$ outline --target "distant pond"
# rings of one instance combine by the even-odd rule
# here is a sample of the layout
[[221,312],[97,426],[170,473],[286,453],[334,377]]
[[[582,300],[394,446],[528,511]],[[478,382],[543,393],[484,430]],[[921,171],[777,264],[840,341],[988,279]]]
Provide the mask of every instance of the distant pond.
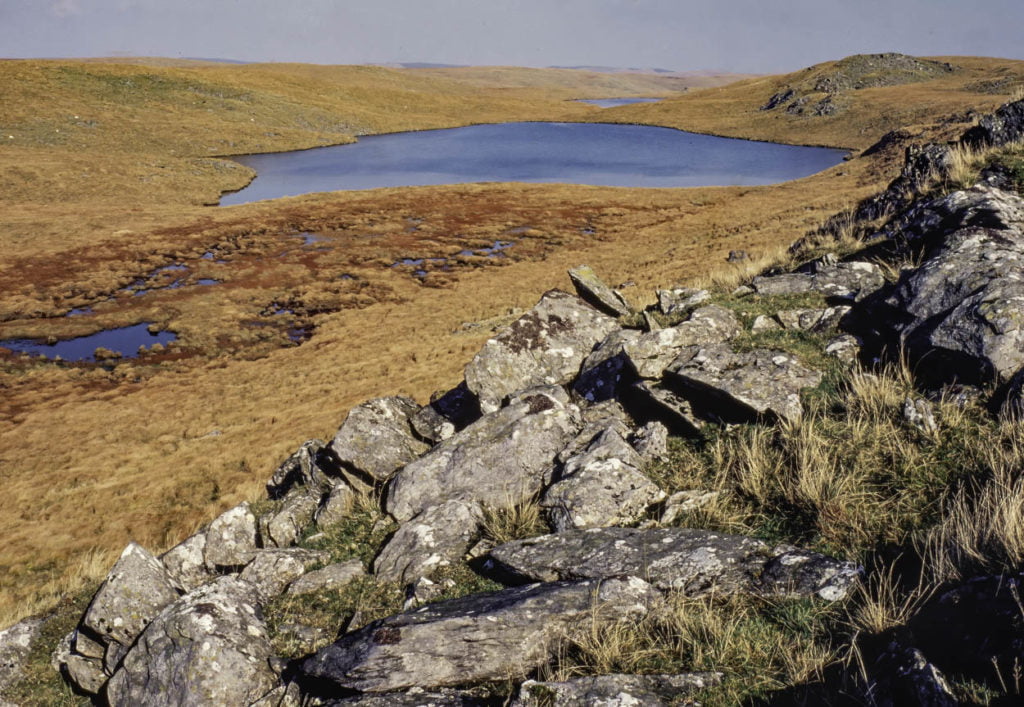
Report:
[[495,124],[364,137],[352,144],[289,152],[233,157],[256,171],[258,176],[245,189],[224,195],[219,202],[224,206],[314,192],[479,182],[538,182],[631,187],[682,187],[772,184],[808,176],[839,163],[847,153],[843,150],[785,145],[709,136],[658,127],[613,124],[532,122]]

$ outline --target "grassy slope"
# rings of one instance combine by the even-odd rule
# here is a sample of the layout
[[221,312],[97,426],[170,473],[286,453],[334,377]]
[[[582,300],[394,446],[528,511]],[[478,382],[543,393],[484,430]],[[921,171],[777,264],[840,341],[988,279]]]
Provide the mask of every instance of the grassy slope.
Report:
[[[349,140],[352,134],[514,119],[619,119],[774,140],[865,147],[901,121],[920,123],[971,107],[986,109],[1006,97],[957,89],[1002,68],[1019,74],[1021,63],[958,59],[966,71],[937,83],[860,91],[846,115],[821,120],[768,115],[756,110],[787,78],[757,79],[656,104],[600,111],[565,99],[626,93],[631,76],[594,90],[584,72],[563,75],[498,73],[491,89],[484,80],[364,67],[190,65],[186,68],[92,62],[0,62],[0,129],[16,138],[0,144],[3,214],[0,229],[0,334],[61,332],[67,321],[39,319],[81,304],[168,258],[189,257],[226,240],[241,239],[254,263],[278,252],[280,233],[327,229],[347,238],[368,228],[388,238],[349,254],[370,286],[365,300],[316,316],[317,334],[300,348],[261,348],[253,356],[217,348],[240,316],[281,294],[314,297],[316,276],[296,262],[286,271],[263,272],[255,265],[208,298],[169,297],[152,305],[200,349],[200,355],[178,361],[118,365],[112,372],[9,363],[0,375],[0,477],[5,497],[0,526],[8,539],[0,563],[7,578],[0,610],[13,618],[73,581],[84,553],[95,568],[131,538],[155,547],[170,544],[219,510],[256,493],[276,463],[308,436],[330,437],[350,406],[372,396],[401,392],[423,400],[434,389],[457,382],[463,365],[489,335],[489,326],[463,327],[464,321],[499,322],[510,306],[527,307],[552,285],[568,286],[563,270],[586,260],[611,282],[633,279],[641,291],[701,276],[733,248],[768,255],[889,178],[893,160],[854,160],[815,177],[774,187],[673,190],[616,189],[551,185],[470,185],[311,196],[214,210],[200,206],[249,177],[211,154],[284,149]],[[504,267],[467,267],[432,288],[386,266],[387,258],[488,240],[524,224],[535,230]],[[104,325],[138,321],[154,312],[113,308],[99,313]],[[420,218],[422,233],[407,233],[409,217]],[[596,236],[581,235],[584,226],[596,226]]]

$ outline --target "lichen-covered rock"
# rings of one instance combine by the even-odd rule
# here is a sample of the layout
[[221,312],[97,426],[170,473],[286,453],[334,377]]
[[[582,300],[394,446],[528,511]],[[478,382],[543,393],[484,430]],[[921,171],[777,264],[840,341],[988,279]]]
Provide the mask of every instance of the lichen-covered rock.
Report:
[[810,272],[798,272],[754,277],[751,285],[758,295],[784,295],[814,292],[830,297],[860,301],[886,284],[880,267],[872,263],[852,261],[834,263],[829,262],[812,264],[809,268]]
[[827,344],[824,352],[827,355],[835,358],[848,366],[853,366],[858,360],[863,342],[859,337],[849,334],[842,334],[830,340]]
[[665,460],[668,455],[668,428],[658,421],[651,421],[638,429],[632,434],[629,440],[644,462]]
[[655,292],[658,299],[658,307],[661,313],[667,316],[679,315],[707,301],[712,296],[708,290],[687,288],[677,288],[669,290],[659,290]]
[[302,664],[301,669],[306,676],[365,692],[388,692],[417,687],[427,688],[522,676],[548,659],[555,638],[572,632],[593,609],[595,619],[610,621],[627,617],[638,618],[646,613],[649,606],[659,601],[659,593],[641,579],[630,577],[603,581],[561,582],[516,587],[489,594],[473,595],[426,606],[371,623],[322,650]]
[[575,296],[556,290],[546,292],[535,307],[487,342],[466,368],[465,379],[470,390],[478,396],[482,412],[495,412],[507,396],[530,387],[568,383],[577,373],[583,360],[600,341],[618,326],[614,319],[598,311]]
[[934,434],[939,430],[934,414],[934,407],[931,402],[924,398],[906,397],[903,404],[903,419],[907,424],[925,434],[930,435]]
[[182,593],[186,593],[208,582],[215,576],[207,567],[205,562],[206,532],[200,532],[191,536],[166,552],[160,558],[168,573],[175,585]]
[[647,508],[665,497],[665,493],[635,467],[615,458],[589,462],[573,474],[552,485],[545,493],[541,501],[541,506],[546,509],[553,528],[558,531],[573,528],[589,528],[632,523],[642,518]]
[[378,481],[386,481],[400,468],[425,452],[430,446],[416,437],[413,431],[411,420],[420,408],[412,399],[400,396],[392,396],[369,401],[353,408],[336,434],[330,448],[342,464],[346,464]]
[[282,498],[294,489],[302,487],[322,493],[327,493],[334,484],[337,471],[335,459],[330,458],[330,452],[322,440],[312,439],[303,443],[298,450],[278,466],[267,485],[268,496],[272,499]]
[[287,590],[287,594],[292,595],[310,594],[325,589],[337,589],[367,574],[360,560],[354,559],[343,562],[329,565],[321,569],[310,572],[291,583]]
[[1002,105],[993,113],[982,117],[976,126],[967,131],[962,138],[962,142],[972,147],[1002,146],[1020,140],[1024,135],[1024,100],[1019,100]]
[[157,558],[136,543],[129,543],[92,599],[82,619],[82,625],[106,644],[115,643],[125,648],[131,645],[142,631],[164,607],[177,599],[179,595],[166,569]]
[[624,342],[622,346],[628,361],[640,378],[657,379],[661,377],[665,369],[676,357],[684,347],[726,342],[742,332],[742,327],[736,316],[731,310],[715,305],[709,305],[695,310],[687,320],[675,326],[648,333]]
[[626,316],[632,313],[632,308],[621,294],[608,286],[599,278],[591,267],[586,265],[580,265],[569,270],[568,274],[579,296],[594,307],[614,317]]
[[400,527],[387,543],[374,561],[374,573],[381,580],[408,583],[461,559],[478,534],[483,518],[483,512],[477,504],[458,501],[449,501],[426,509]]
[[850,306],[837,306],[821,309],[801,309],[780,311],[775,315],[784,329],[820,332],[832,330],[838,327],[840,321],[850,310]]
[[576,678],[560,682],[542,682],[530,680],[523,683],[512,707],[548,707],[554,704],[563,707],[666,707],[693,693],[720,684],[722,673],[705,672],[701,673],[636,675],[616,674]]
[[138,638],[107,685],[107,698],[113,706],[153,704],[210,705],[249,704],[261,698],[276,685],[276,677],[269,664],[272,653],[255,588],[247,582],[234,577],[222,577],[167,606]]
[[427,690],[416,687],[400,692],[392,692],[379,694],[367,693],[351,697],[325,702],[323,707],[487,707],[495,702],[491,699],[484,699],[471,691],[446,688]]
[[667,388],[647,381],[642,381],[637,383],[630,389],[637,399],[642,401],[647,412],[665,421],[668,427],[680,434],[692,436],[699,435],[704,425],[704,421],[696,413],[690,401]]
[[884,340],[901,346],[913,362],[926,361],[919,369],[936,383],[958,380],[970,383],[1007,382],[1024,364],[1024,240],[1024,230],[994,230],[973,228],[958,231],[947,238],[944,244],[916,270],[904,272],[891,295],[884,301],[884,310],[870,317],[872,326]]
[[579,410],[570,403],[563,389],[556,387],[544,387],[522,392],[504,408],[484,416],[396,474],[388,488],[387,511],[402,523],[428,508],[452,499],[497,508],[511,507],[536,494],[551,481],[555,457],[582,426]]
[[436,444],[446,439],[480,417],[481,412],[478,400],[463,381],[453,389],[432,395],[430,403],[422,407],[413,417],[411,421],[415,431],[422,438]]
[[33,642],[39,634],[42,626],[42,620],[29,618],[21,621],[0,631],[0,694],[20,679],[23,673],[24,666],[32,647]]
[[785,546],[774,549],[773,556],[765,565],[760,577],[759,586],[761,592],[770,595],[788,595],[800,597],[817,596],[828,601],[837,601],[846,597],[860,582],[862,571],[856,564],[834,559],[815,552]]
[[724,595],[752,587],[758,575],[770,557],[768,545],[756,539],[701,530],[666,528],[641,529],[609,527],[583,530],[572,530],[503,544],[491,551],[490,558],[496,569],[527,581],[545,581],[604,578],[625,575],[642,576],[657,588],[677,590],[694,596],[713,591]]
[[251,510],[248,502],[244,502],[222,514],[212,522],[206,532],[205,553],[205,562],[208,569],[215,571],[221,568],[236,568],[244,566],[255,556],[257,548],[257,538],[256,519]]
[[820,372],[804,367],[790,353],[761,349],[743,353],[735,353],[726,345],[711,345],[704,347],[686,349],[672,364],[666,372],[682,389],[684,396],[728,421],[748,421],[764,415],[790,420],[800,419],[803,412],[799,394],[801,390],[818,385],[823,377]]
[[321,502],[314,515],[314,520],[318,528],[325,530],[337,525],[348,517],[355,501],[356,495],[352,488],[345,483],[339,483],[331,489],[329,496]]
[[950,235],[965,229],[989,229],[997,231],[1015,231],[1020,233],[1024,225],[1024,202],[1019,196],[984,183],[980,183],[968,189],[955,191],[932,200],[918,201],[887,225],[886,230],[900,245],[924,244],[929,248],[942,247]]
[[288,548],[294,545],[312,524],[320,503],[320,491],[315,489],[291,492],[277,510],[262,516],[258,519],[259,537],[264,547]]
[[259,551],[255,557],[240,574],[239,578],[252,584],[259,592],[264,601],[269,600],[281,594],[295,580],[301,577],[314,566],[327,560],[330,556],[326,552],[295,548],[285,549],[264,549]]
[[641,332],[634,330],[617,329],[608,334],[592,352],[587,355],[581,366],[580,372],[573,384],[575,392],[590,402],[601,402],[614,399],[622,386],[635,380],[635,374],[628,362],[625,350],[625,345],[640,338]]
[[881,707],[899,707],[903,705],[925,705],[929,707],[954,707],[963,704],[955,695],[943,673],[916,648],[893,641],[868,668],[871,687],[872,703]]

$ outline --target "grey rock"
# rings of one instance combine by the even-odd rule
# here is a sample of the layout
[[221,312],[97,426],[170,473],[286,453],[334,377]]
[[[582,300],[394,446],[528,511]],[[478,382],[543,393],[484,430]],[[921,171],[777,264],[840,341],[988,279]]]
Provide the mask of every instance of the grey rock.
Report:
[[420,437],[435,444],[446,439],[480,417],[479,401],[463,381],[453,389],[431,395],[431,402],[421,408],[412,418],[413,428]]
[[280,508],[258,518],[259,537],[264,547],[286,548],[293,546],[312,525],[320,503],[320,491],[315,489],[292,492],[284,500]]
[[268,664],[272,654],[255,589],[249,583],[234,577],[222,577],[167,606],[139,637],[137,642],[125,656],[119,669],[107,684],[107,698],[112,705],[166,704],[208,705],[248,704],[261,698],[274,688],[278,679]]
[[29,618],[21,621],[0,631],[0,695],[6,689],[16,683],[21,677],[33,643],[40,633],[42,626],[42,620]]
[[248,502],[244,502],[225,512],[212,522],[206,532],[205,555],[205,562],[208,569],[215,571],[219,568],[243,567],[256,555],[257,545],[256,519],[251,510]]
[[965,190],[955,191],[932,200],[916,202],[886,227],[889,234],[902,244],[913,244],[922,243],[932,247],[941,247],[951,234],[962,230],[979,228],[1020,233],[1024,224],[1024,203],[1019,196],[982,183]]
[[660,413],[659,417],[665,420],[668,426],[683,434],[694,436],[700,434],[704,424],[703,420],[696,414],[689,400],[662,386],[651,383],[646,380],[635,384],[632,389],[640,399],[645,401],[649,407],[649,412]]
[[933,435],[939,430],[934,414],[934,407],[930,401],[922,398],[907,397],[903,404],[903,417],[905,422],[912,427],[927,435]]
[[640,576],[660,589],[681,591],[690,595],[699,595],[713,591],[722,595],[753,587],[758,575],[770,557],[768,546],[756,539],[701,530],[666,528],[638,529],[613,527],[570,531],[505,543],[492,550],[490,557],[497,569],[528,581],[545,581],[604,578],[625,575]]
[[92,599],[82,619],[82,625],[106,644],[115,643],[127,648],[162,609],[178,598],[178,593],[166,570],[159,560],[139,545],[131,542],[125,549]]
[[667,374],[683,388],[685,397],[715,411],[720,417],[740,421],[751,420],[763,414],[789,420],[800,419],[803,411],[799,394],[805,388],[816,386],[821,381],[822,373],[802,366],[790,353],[761,349],[743,353],[735,353],[726,345],[712,345],[699,348],[686,349],[667,370]]
[[463,557],[477,535],[483,520],[483,511],[477,504],[460,501],[448,501],[426,509],[400,527],[387,543],[374,561],[374,573],[381,580],[407,583],[428,576],[438,569],[458,561]]
[[784,329],[820,332],[832,330],[837,328],[842,318],[852,309],[848,306],[838,306],[822,309],[805,309],[789,310],[778,312],[776,316]]
[[600,402],[614,399],[622,385],[635,378],[632,368],[628,362],[625,350],[626,345],[639,339],[642,335],[640,331],[617,329],[608,334],[592,352],[587,355],[581,366],[580,372],[573,384],[573,390],[589,402]]
[[327,493],[336,482],[337,471],[335,460],[329,458],[329,453],[324,442],[318,439],[311,439],[302,444],[298,450],[278,466],[267,485],[268,496],[272,499],[282,498],[294,489],[303,487],[309,490],[314,490],[320,494]]
[[813,285],[813,279],[811,275],[806,273],[786,273],[778,275],[758,276],[752,280],[751,286],[758,295],[778,295],[801,294],[811,292]]
[[761,592],[768,595],[784,595],[800,597],[817,596],[828,601],[837,601],[849,595],[860,582],[862,571],[856,564],[838,560],[813,552],[790,547],[780,547],[773,551],[774,556],[765,565],[760,578],[759,587]]
[[854,261],[831,264],[828,261],[811,265],[811,272],[799,272],[755,277],[751,285],[758,295],[786,295],[816,292],[826,296],[859,301],[882,287],[885,283],[884,276],[880,268],[872,263]]
[[644,462],[661,461],[667,459],[669,453],[668,448],[668,429],[663,423],[652,421],[637,429],[631,436],[629,441],[636,450]]
[[325,707],[355,706],[360,707],[484,707],[494,702],[479,698],[473,692],[446,688],[427,690],[415,687],[403,692],[392,692],[380,694],[367,693],[352,697],[335,700],[325,703]]
[[337,525],[350,515],[356,496],[352,488],[345,483],[340,483],[331,489],[329,496],[323,501],[314,514],[314,520],[318,528],[325,530]]
[[248,707],[303,707],[303,703],[304,697],[298,684],[294,682],[290,682],[276,687],[263,697],[253,703]]
[[554,704],[563,707],[666,707],[693,693],[721,683],[722,674],[713,672],[704,673],[636,675],[616,674],[576,678],[560,682],[541,682],[530,680],[523,683],[516,699],[512,707],[548,707]]
[[353,408],[336,434],[330,448],[341,462],[378,481],[386,481],[400,468],[423,454],[430,446],[414,435],[411,419],[419,410],[419,406],[411,399],[400,396],[392,396],[369,401]]
[[701,289],[683,288],[675,288],[675,289],[655,291],[658,299],[658,308],[663,315],[670,316],[684,314],[689,310],[707,301],[711,296],[709,291]]
[[955,707],[962,704],[955,696],[944,674],[916,648],[893,641],[879,656],[870,668],[873,702],[880,707],[899,707],[903,705],[918,705],[930,707]]
[[644,310],[642,313],[643,322],[642,329],[648,332],[660,330],[663,327],[651,311]]
[[1024,135],[1024,100],[1019,100],[1002,105],[993,113],[982,117],[976,126],[967,131],[962,138],[962,142],[973,147],[1001,146],[1017,141]]
[[672,362],[683,348],[691,346],[725,342],[739,334],[743,330],[733,311],[717,305],[709,305],[694,311],[688,320],[672,327],[645,334],[623,343],[623,349],[629,362],[640,377],[647,379],[659,379],[668,365]]
[[712,502],[720,496],[719,492],[699,489],[689,489],[673,493],[665,501],[659,521],[662,525],[670,525],[678,519],[681,514],[690,513]]
[[586,265],[580,265],[569,270],[568,274],[579,296],[588,303],[605,313],[615,317],[625,316],[632,313],[632,309],[623,296],[600,280],[592,268]]
[[287,586],[305,574],[313,567],[328,560],[330,555],[326,552],[295,548],[285,549],[264,549],[259,551],[255,557],[240,574],[239,578],[252,584],[259,592],[263,600],[267,601],[283,593]]
[[552,480],[555,457],[582,426],[578,409],[570,403],[563,389],[556,387],[545,387],[523,392],[502,409],[486,415],[401,470],[388,487],[386,508],[399,522],[405,522],[427,508],[451,500],[473,502],[496,509],[512,507],[537,493]]
[[103,644],[87,635],[84,631],[77,629],[70,634],[70,650],[75,653],[84,657],[91,658],[98,660],[103,660],[107,651]]
[[560,582],[511,588],[490,594],[469,596],[426,606],[378,621],[347,635],[303,663],[301,670],[305,675],[364,692],[390,692],[416,686],[426,688],[522,676],[547,660],[553,639],[577,630],[583,615],[609,621],[643,616],[661,595],[643,580],[632,577],[602,581]]
[[618,326],[614,319],[598,311],[578,298],[563,292],[553,290],[546,293],[535,307],[487,342],[466,368],[465,377],[468,388],[478,396],[482,412],[495,412],[507,396],[533,386],[568,383],[577,374],[584,359],[600,341]]
[[1024,418],[1024,369],[1021,369],[1010,379],[1005,392],[1003,401],[1000,408],[1000,416],[1005,420],[1021,419]]
[[287,590],[287,595],[298,595],[314,593],[326,589],[335,589],[340,588],[366,574],[362,562],[356,559],[330,565],[321,569],[310,572],[291,583]]
[[825,351],[826,355],[832,356],[848,366],[852,366],[858,362],[863,341],[859,337],[849,334],[843,334],[830,340],[826,346]]
[[883,337],[901,344],[913,362],[927,361],[925,373],[937,381],[962,380],[966,382],[1007,382],[1024,364],[1024,278],[1021,274],[1024,263],[1024,231],[968,229],[953,233],[938,251],[918,269],[903,274],[885,305],[894,316],[875,316]]
[[77,689],[89,695],[98,695],[103,688],[109,677],[103,670],[103,661],[95,658],[88,658],[72,652],[68,654],[62,664],[61,674]]
[[782,328],[779,322],[773,317],[765,315],[758,315],[752,323],[751,328],[752,332],[774,331]]
[[160,558],[174,584],[182,593],[186,593],[210,581],[215,575],[209,571],[205,563],[206,533],[200,532],[191,536],[166,552]]
[[541,506],[547,509],[552,525],[559,530],[571,528],[594,527],[630,523],[640,519],[648,507],[664,498],[665,493],[638,470],[643,460],[622,436],[623,429],[613,422],[594,438],[586,449],[566,461],[561,480],[549,487],[541,501]]

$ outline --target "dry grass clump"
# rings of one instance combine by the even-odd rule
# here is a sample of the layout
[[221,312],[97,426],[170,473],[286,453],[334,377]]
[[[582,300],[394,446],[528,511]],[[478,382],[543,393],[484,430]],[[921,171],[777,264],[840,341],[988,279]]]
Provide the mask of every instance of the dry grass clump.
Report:
[[548,533],[550,529],[544,519],[543,511],[536,499],[504,508],[484,508],[483,531],[483,537],[497,545],[519,539],[531,537]]

